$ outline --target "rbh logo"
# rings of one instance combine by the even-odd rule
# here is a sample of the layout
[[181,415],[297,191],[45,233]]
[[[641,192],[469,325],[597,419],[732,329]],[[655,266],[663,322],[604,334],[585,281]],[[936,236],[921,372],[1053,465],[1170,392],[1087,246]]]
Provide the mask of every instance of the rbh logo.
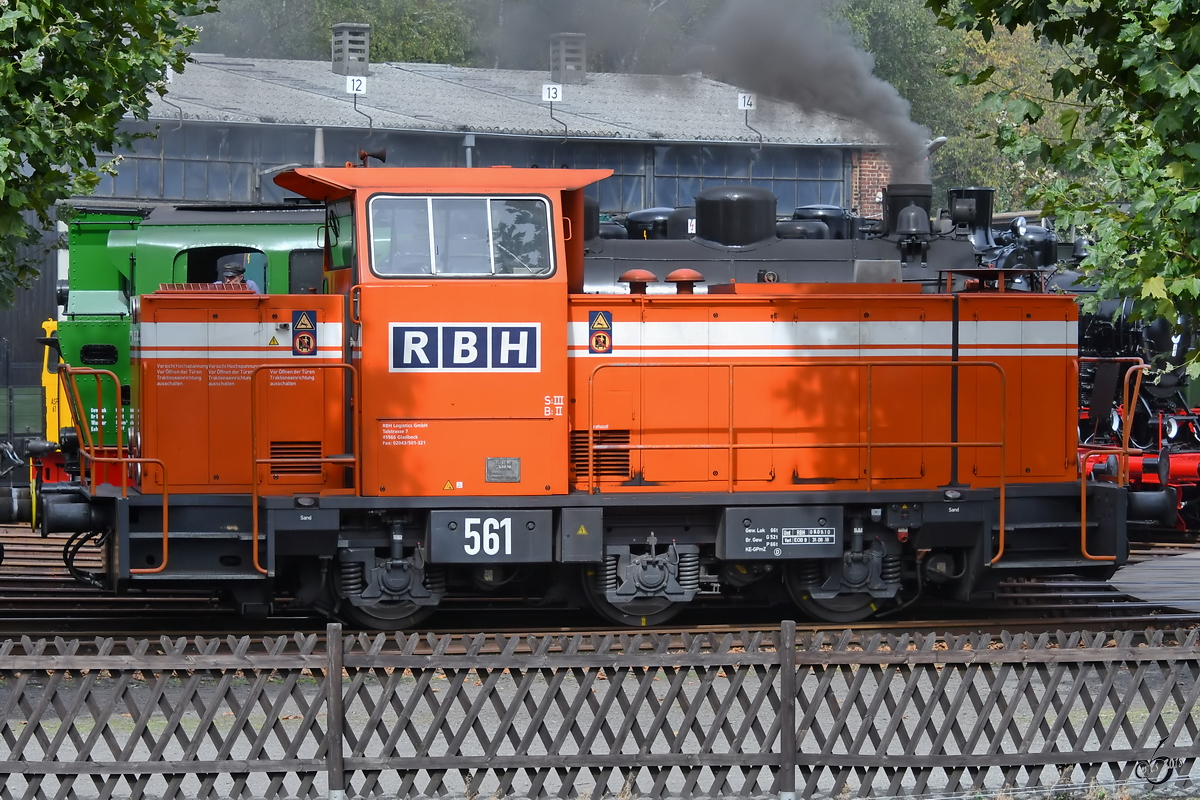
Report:
[[477,371],[540,372],[540,323],[461,323],[455,324],[423,323],[391,323],[390,328],[390,371]]

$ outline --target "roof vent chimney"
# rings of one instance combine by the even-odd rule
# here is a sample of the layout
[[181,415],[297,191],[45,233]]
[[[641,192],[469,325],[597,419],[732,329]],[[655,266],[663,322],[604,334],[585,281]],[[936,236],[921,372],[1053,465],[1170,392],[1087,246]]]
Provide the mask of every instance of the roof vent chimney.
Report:
[[369,51],[370,25],[362,23],[338,23],[332,25],[332,71],[337,74],[353,76],[367,76],[369,72]]
[[559,33],[551,36],[551,80],[556,83],[565,84],[584,84],[586,77],[586,35],[577,33]]

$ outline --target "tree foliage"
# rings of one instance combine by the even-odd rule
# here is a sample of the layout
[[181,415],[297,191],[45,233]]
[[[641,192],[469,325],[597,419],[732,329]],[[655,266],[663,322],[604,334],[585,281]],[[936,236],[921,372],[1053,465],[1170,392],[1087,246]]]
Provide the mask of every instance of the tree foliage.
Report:
[[470,0],[480,20],[477,58],[479,65],[515,69],[545,69],[549,63],[549,35],[566,31],[587,34],[588,69],[593,71],[644,74],[673,74],[687,68],[687,53],[699,28],[724,4],[723,0],[589,0],[585,2],[565,2],[561,0]]
[[147,87],[163,92],[168,66],[182,71],[186,57],[184,49],[194,41],[194,31],[182,23],[182,18],[211,9],[208,0],[123,0],[119,3],[98,3],[93,0],[0,0],[0,304],[11,305],[16,288],[28,285],[36,274],[36,265],[20,259],[19,247],[39,244],[42,229],[52,228],[51,213],[56,202],[78,194],[89,194],[99,181],[96,153],[132,143],[117,127],[125,114],[145,119],[150,102]]
[[330,57],[331,25],[340,22],[366,23],[371,25],[371,60],[378,62],[394,61],[467,65],[472,58],[478,0],[221,0],[219,12],[204,17],[201,22],[203,29],[197,49],[204,52],[218,52],[235,57],[322,60]]
[[[1050,99],[1059,102],[1052,134],[1029,127],[1048,115],[1047,97],[1018,92],[994,93],[986,99],[1008,117],[998,132],[998,143],[1007,151],[1043,164],[1031,197],[1062,223],[1088,227],[1096,242],[1083,266],[1100,287],[1099,297],[1134,296],[1136,314],[1148,318],[1200,320],[1200,167],[1200,6],[1183,0],[1111,0],[1076,3],[1047,3],[1041,0],[928,0],[943,25],[974,31],[988,41],[1000,28],[1012,31],[1026,25],[1034,36],[1061,47],[1067,62],[1048,76]],[[1189,374],[1200,374],[1196,350],[1189,354]]]

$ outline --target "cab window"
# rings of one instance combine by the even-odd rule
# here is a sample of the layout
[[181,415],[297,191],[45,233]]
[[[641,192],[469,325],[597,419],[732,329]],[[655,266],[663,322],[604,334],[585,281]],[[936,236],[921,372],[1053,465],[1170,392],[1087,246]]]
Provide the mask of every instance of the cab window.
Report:
[[222,268],[231,263],[237,263],[245,267],[245,276],[247,280],[252,280],[260,287],[265,286],[266,268],[266,255],[261,251],[253,248],[234,246],[208,246],[187,249],[180,252],[175,256],[173,267],[173,281],[190,283],[220,283]]
[[340,269],[353,266],[355,256],[353,203],[349,198],[329,204],[326,209],[325,235],[327,244],[331,251],[331,269]]
[[294,250],[289,253],[288,274],[288,293],[293,294],[320,293],[322,285],[323,271],[323,254],[321,250],[310,249]]
[[373,269],[376,274],[387,277],[442,275],[450,277],[543,276],[552,274],[549,204],[540,198],[448,197],[410,197],[378,196],[369,201]]

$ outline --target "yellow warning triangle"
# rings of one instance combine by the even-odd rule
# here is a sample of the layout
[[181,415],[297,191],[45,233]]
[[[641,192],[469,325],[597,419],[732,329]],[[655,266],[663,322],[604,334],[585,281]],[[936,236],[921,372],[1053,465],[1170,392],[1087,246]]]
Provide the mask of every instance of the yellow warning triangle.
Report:
[[591,330],[609,330],[611,327],[604,313],[598,313],[591,325]]
[[447,480],[444,487],[442,488],[445,490],[453,490],[453,486],[451,482],[452,481]]
[[269,346],[275,346],[279,345],[277,338],[273,336],[269,342]]
[[580,525],[580,526],[576,534],[577,536],[581,536],[588,535],[585,525]]
[[297,330],[314,330],[314,324],[309,316],[308,312],[302,312],[294,327]]

